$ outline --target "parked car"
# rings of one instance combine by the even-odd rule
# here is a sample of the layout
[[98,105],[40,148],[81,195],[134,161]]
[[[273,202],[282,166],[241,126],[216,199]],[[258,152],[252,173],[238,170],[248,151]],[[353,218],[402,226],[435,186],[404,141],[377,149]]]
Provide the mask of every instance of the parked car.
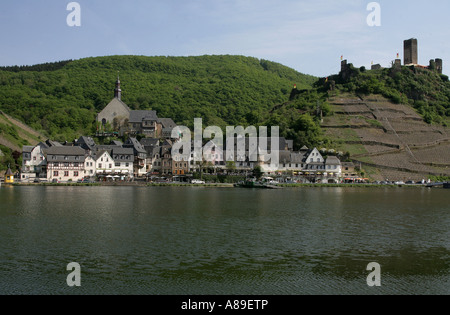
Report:
[[195,179],[190,182],[193,184],[205,184],[205,181],[196,179]]

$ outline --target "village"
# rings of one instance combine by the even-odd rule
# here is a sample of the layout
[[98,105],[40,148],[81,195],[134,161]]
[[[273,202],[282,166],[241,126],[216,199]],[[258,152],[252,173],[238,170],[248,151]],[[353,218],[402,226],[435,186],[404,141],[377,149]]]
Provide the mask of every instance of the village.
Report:
[[[293,141],[279,137],[278,162],[276,169],[267,169],[262,161],[252,161],[250,149],[247,141],[245,157],[235,155],[234,161],[226,161],[225,156],[226,148],[211,141],[204,145],[202,163],[194,157],[194,150],[184,159],[174,156],[172,151],[174,144],[181,140],[178,136],[174,138],[172,132],[177,126],[171,118],[159,118],[155,111],[131,110],[121,99],[120,79],[118,77],[113,100],[97,115],[98,130],[95,137],[119,135],[128,140],[124,142],[114,140],[107,144],[97,144],[92,136],[82,136],[70,143],[61,143],[50,140],[44,141],[35,146],[23,146],[22,166],[20,174],[16,174],[16,180],[25,183],[43,183],[124,182],[136,181],[157,182],[203,182],[196,180],[199,174],[226,175],[233,181],[233,177],[246,177],[253,176],[255,169],[259,169],[261,174],[279,183],[323,183],[362,182],[367,179],[363,179],[352,162],[341,162],[336,152],[322,149],[303,147],[298,151],[294,151]],[[107,131],[109,126],[114,126],[113,131]],[[237,153],[237,140],[233,149]]]

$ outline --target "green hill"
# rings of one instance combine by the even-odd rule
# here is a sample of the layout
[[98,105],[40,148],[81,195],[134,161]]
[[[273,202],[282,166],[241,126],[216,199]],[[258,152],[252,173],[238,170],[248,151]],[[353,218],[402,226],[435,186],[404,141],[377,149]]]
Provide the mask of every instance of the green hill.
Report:
[[102,110],[113,97],[114,86],[119,70],[123,89],[122,100],[133,109],[151,109],[157,111],[160,117],[169,117],[179,124],[192,126],[194,117],[202,117],[205,125],[216,125],[220,126],[257,124],[266,120],[267,112],[277,104],[287,100],[294,84],[303,89],[310,89],[316,78],[303,74],[277,63],[249,57],[235,56],[165,57],[121,56],[109,56],[31,66],[0,68],[0,109],[12,116],[16,117],[34,129],[56,140],[72,140],[82,134],[91,134],[94,130],[95,115]]

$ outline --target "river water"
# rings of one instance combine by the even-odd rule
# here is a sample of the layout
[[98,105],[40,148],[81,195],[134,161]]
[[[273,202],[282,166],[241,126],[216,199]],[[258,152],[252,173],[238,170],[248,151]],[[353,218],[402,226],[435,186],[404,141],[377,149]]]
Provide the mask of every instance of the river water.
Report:
[[[291,295],[318,294],[450,294],[450,195],[448,190],[417,188],[297,188],[277,190],[189,187],[0,187],[0,294],[127,294],[172,295]],[[81,287],[68,287],[66,280],[68,275],[67,266],[72,261],[81,265]],[[381,287],[369,287],[366,280],[371,272],[366,270],[371,261],[381,265]]]

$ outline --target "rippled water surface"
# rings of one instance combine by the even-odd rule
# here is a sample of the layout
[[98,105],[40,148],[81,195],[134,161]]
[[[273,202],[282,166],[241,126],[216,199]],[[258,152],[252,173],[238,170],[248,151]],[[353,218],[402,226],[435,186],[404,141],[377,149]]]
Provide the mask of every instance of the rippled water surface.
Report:
[[[442,189],[411,189],[303,188],[276,190],[259,190],[207,188],[131,187],[0,187],[0,294],[213,294],[287,295],[308,294],[450,294],[450,191]],[[71,261],[81,264],[81,288],[69,288],[65,280],[69,273],[66,268]],[[368,287],[366,279],[370,272],[365,269],[371,261],[381,264],[381,287]]]

